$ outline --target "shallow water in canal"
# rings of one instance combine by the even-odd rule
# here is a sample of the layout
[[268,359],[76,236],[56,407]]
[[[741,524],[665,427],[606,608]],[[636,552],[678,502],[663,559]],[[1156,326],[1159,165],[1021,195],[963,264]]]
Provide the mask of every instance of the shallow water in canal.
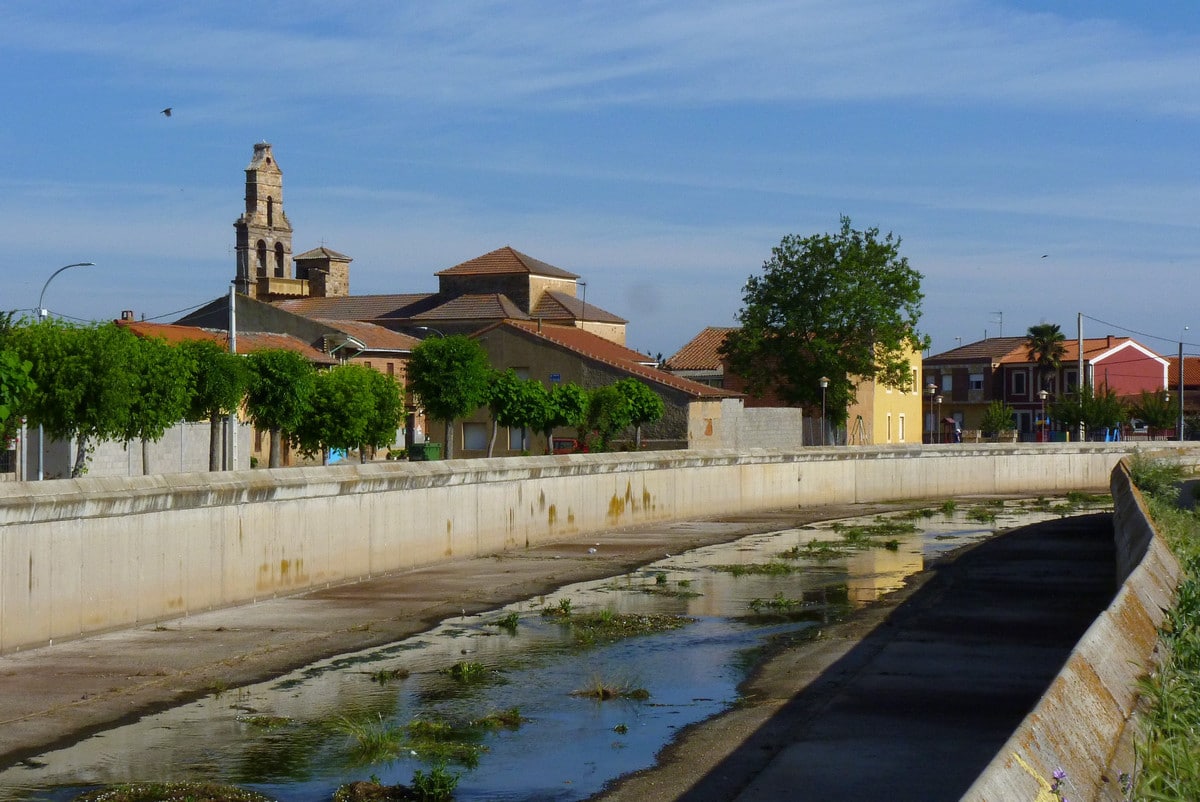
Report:
[[[738,686],[754,663],[756,650],[773,636],[815,634],[822,625],[897,588],[939,554],[988,537],[996,531],[1060,516],[1057,500],[984,505],[961,501],[953,512],[936,510],[871,518],[842,520],[754,536],[665,558],[628,575],[578,584],[485,614],[451,619],[429,632],[394,644],[325,660],[269,682],[223,692],[102,733],[0,772],[0,800],[65,800],[95,786],[138,781],[210,780],[247,786],[281,800],[328,800],[340,784],[374,777],[385,784],[409,783],[415,770],[427,771],[444,762],[446,771],[459,776],[456,800],[579,800],[594,794],[614,778],[649,766],[678,729],[712,716],[738,702]],[[582,643],[561,612],[592,613],[684,616],[690,622],[669,631]],[[457,749],[433,738],[417,739],[412,721],[457,727]],[[840,547],[866,526],[871,540],[848,550]],[[578,692],[605,688],[617,696],[603,702]],[[520,722],[496,722],[491,716],[515,709]]]

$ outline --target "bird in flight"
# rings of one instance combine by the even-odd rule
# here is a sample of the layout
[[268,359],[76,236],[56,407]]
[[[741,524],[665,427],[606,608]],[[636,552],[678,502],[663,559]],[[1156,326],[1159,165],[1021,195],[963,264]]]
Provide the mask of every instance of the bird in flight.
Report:
[[172,113],[172,107],[168,107],[163,109],[160,113],[167,117],[171,117]]

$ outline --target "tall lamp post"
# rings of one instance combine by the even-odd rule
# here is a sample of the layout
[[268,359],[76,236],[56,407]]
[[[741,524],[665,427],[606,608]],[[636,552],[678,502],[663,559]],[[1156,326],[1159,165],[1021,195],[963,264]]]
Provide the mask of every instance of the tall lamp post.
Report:
[[941,429],[942,425],[941,412],[941,406],[943,401],[943,397],[941,394],[937,394],[934,399],[936,404],[936,411],[937,411],[935,424],[936,428],[936,442],[940,444],[941,440]]
[[930,424],[929,429],[925,435],[926,442],[930,443],[934,442],[934,396],[936,392],[936,386],[932,381],[924,387],[929,399],[929,420]]
[[822,392],[822,413],[821,417],[822,445],[827,445],[826,407],[826,391],[830,380],[825,375],[819,378],[819,385]]
[[[44,284],[39,297],[37,308],[38,323],[44,322],[48,316],[48,311],[43,305],[45,293],[52,280],[65,270],[76,267],[95,266],[93,262],[81,262],[64,265],[53,272]],[[44,478],[44,431],[43,426],[39,421],[38,432],[37,478],[41,482]]]
[[1183,335],[1189,330],[1189,326],[1184,326],[1180,336],[1178,358],[1178,405],[1177,438],[1181,444],[1184,440],[1184,390],[1185,386],[1184,375],[1184,350]]
[[1047,430],[1046,411],[1046,400],[1049,394],[1046,389],[1042,389],[1037,392],[1041,403],[1041,441],[1045,442],[1048,434]]

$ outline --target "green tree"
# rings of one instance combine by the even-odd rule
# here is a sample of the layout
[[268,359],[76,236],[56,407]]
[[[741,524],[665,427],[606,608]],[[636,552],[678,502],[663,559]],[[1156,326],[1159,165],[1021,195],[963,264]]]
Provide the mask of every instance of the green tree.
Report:
[[1142,391],[1138,400],[1131,405],[1130,410],[1132,416],[1144,421],[1151,430],[1161,430],[1170,428],[1177,425],[1177,408],[1173,408],[1167,393],[1163,391],[1154,392]]
[[209,340],[186,340],[178,346],[195,364],[191,402],[187,415],[188,419],[195,421],[207,420],[210,424],[210,471],[221,471],[222,433],[226,417],[238,410],[247,391],[250,375],[245,359],[230,352],[219,344]]
[[540,420],[541,411],[548,398],[544,387],[538,380],[520,379],[511,368],[503,372],[494,372],[489,385],[486,402],[492,417],[492,429],[487,456],[492,457],[498,426],[526,429],[536,420]]
[[110,324],[95,326],[72,326],[49,320],[13,330],[8,339],[10,347],[33,366],[30,374],[36,387],[24,406],[31,425],[41,425],[51,439],[76,441],[77,448],[71,474],[74,479],[84,473],[88,456],[96,442],[103,440],[128,440],[136,394],[141,386],[136,357],[137,338],[127,330]]
[[632,410],[627,396],[614,384],[595,388],[588,393],[588,402],[585,420],[587,431],[596,433],[594,451],[607,451],[613,436],[632,424]]
[[[403,388],[390,376],[371,369],[369,379],[369,388],[373,404],[365,425],[362,446],[378,449],[388,448],[395,444],[398,428],[405,415]],[[365,448],[360,448],[360,461],[365,461]]]
[[143,475],[150,474],[149,443],[161,439],[168,428],[182,421],[186,416],[192,401],[196,364],[189,353],[156,338],[139,338],[134,336],[129,353],[134,384],[127,417],[120,434],[120,440],[127,445],[134,440],[140,440],[142,445]]
[[1054,402],[1050,408],[1050,415],[1071,430],[1077,429],[1082,425],[1090,435],[1101,430],[1120,426],[1127,418],[1127,410],[1111,388],[1095,389],[1089,385],[1084,385],[1079,392]]
[[321,454],[322,463],[327,464],[331,449],[349,451],[360,446],[365,441],[367,420],[373,414],[374,402],[370,373],[376,372],[363,366],[348,364],[315,373],[309,411],[291,433],[292,441],[308,455]]
[[31,362],[22,358],[14,351],[2,350],[0,354],[0,430],[0,434],[9,435],[8,420],[18,416],[23,402],[37,388],[30,374],[33,366]]
[[471,413],[485,403],[491,371],[486,354],[478,343],[463,335],[425,339],[413,350],[409,364],[408,375],[410,388],[420,399],[428,415],[445,423],[446,458],[453,457],[453,420]]
[[1053,375],[1059,368],[1066,352],[1065,337],[1058,324],[1043,323],[1028,327],[1026,339],[1027,356],[1037,367],[1038,379],[1038,389],[1048,389],[1047,376]]
[[269,467],[280,467],[282,438],[285,433],[290,437],[297,431],[311,410],[311,402],[315,387],[315,370],[309,361],[295,352],[279,349],[266,349],[249,354],[247,360],[250,376],[246,400],[248,414],[256,427],[270,431]]
[[981,421],[981,432],[989,437],[1013,431],[1016,427],[1014,416],[1016,411],[1002,400],[995,400],[986,408]]
[[537,398],[534,417],[530,421],[530,426],[544,436],[546,444],[546,454],[553,452],[553,430],[562,427],[583,428],[587,409],[588,392],[575,383],[555,384],[549,391],[539,382],[533,382],[543,389],[540,395],[534,389],[531,394]]
[[617,381],[614,386],[624,395],[630,411],[630,420],[632,425],[636,427],[635,440],[635,447],[640,450],[642,443],[642,425],[660,420],[665,412],[665,405],[661,397],[652,390],[645,383],[631,377]]
[[873,378],[885,386],[904,387],[911,381],[909,354],[925,346],[916,328],[921,312],[921,276],[899,252],[900,240],[890,233],[881,238],[878,229],[854,230],[848,217],[842,217],[840,232],[802,238],[789,234],[774,248],[760,275],[751,275],[743,289],[743,306],[737,315],[741,327],[729,333],[720,350],[733,372],[744,378],[751,393],[775,392],[788,403],[814,407],[821,403],[820,376],[830,377],[826,400],[832,422],[844,423],[849,405],[854,399],[854,378]]

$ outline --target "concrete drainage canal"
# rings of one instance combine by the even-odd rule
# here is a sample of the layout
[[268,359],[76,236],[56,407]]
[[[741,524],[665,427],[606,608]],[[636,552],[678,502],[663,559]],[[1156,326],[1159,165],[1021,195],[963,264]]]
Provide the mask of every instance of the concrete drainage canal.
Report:
[[823,626],[899,587],[941,553],[987,538],[997,531],[1112,504],[1103,497],[978,503],[967,501],[879,517],[844,520],[754,536],[665,558],[628,575],[575,585],[485,614],[449,619],[430,632],[385,647],[340,656],[258,685],[216,692],[207,698],[106,731],[0,772],[0,800],[68,800],[96,787],[135,782],[213,782],[240,785],[279,800],[330,800],[338,788],[351,782],[412,785],[415,778],[452,788],[456,800],[581,800],[593,795],[617,777],[654,765],[655,755],[681,728],[712,716],[738,703],[738,687],[768,639],[816,637]]

